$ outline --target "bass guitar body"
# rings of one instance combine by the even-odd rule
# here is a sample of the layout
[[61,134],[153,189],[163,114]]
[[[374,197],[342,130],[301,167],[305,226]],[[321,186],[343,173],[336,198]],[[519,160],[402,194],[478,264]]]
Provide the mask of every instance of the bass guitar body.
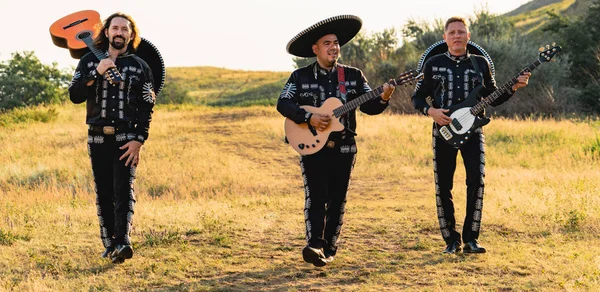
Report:
[[443,139],[448,143],[456,148],[459,148],[469,141],[469,139],[473,132],[478,128],[486,125],[490,122],[490,118],[485,118],[472,114],[471,111],[472,107],[476,105],[479,101],[479,93],[483,87],[480,85],[473,89],[465,101],[459,104],[444,108],[450,111],[446,113],[452,120],[449,125],[441,126],[436,123],[436,128]]

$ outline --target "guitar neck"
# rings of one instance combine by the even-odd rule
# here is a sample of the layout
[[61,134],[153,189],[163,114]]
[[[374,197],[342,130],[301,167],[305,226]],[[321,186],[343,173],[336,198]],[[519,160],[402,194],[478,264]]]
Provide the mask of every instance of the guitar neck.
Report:
[[342,116],[355,109],[362,104],[374,98],[379,95],[383,92],[383,85],[377,88],[358,97],[358,98],[354,99],[343,105],[333,110],[334,115],[338,118]]
[[88,36],[89,37],[85,37],[81,38],[81,39],[99,60],[101,60],[107,58],[105,54],[97,48],[96,47],[93,42],[92,38]]
[[511,89],[514,84],[518,83],[518,78],[522,73],[526,72],[530,72],[539,66],[542,62],[538,59],[527,67],[522,70],[518,74],[505,84],[488,96],[484,98],[478,103],[470,109],[471,114],[476,115],[480,114],[485,108],[492,103],[508,90]]

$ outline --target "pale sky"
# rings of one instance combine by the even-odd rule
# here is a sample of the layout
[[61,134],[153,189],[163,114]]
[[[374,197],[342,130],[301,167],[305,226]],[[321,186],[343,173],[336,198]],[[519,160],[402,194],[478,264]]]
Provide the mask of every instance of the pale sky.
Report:
[[82,10],[97,10],[103,20],[114,12],[120,11],[131,15],[138,24],[141,36],[152,42],[159,49],[167,67],[192,66],[212,66],[232,69],[280,71],[293,71],[292,56],[287,53],[285,48],[289,40],[302,30],[323,19],[342,14],[358,15],[363,21],[363,31],[370,33],[382,31],[387,28],[395,28],[399,31],[409,19],[430,21],[437,18],[445,19],[455,15],[467,17],[472,16],[475,10],[487,6],[491,13],[500,14],[513,10],[530,0],[426,0],[414,1],[352,0],[341,1],[307,0],[296,1],[284,0],[213,0],[209,1],[179,0],[160,1],[124,0],[87,1],[83,0],[0,0],[0,61],[9,59],[12,53],[18,51],[35,51],[35,55],[46,65],[57,61],[61,69],[77,65],[77,60],[71,58],[67,50],[53,45],[48,28],[53,22],[69,14]]

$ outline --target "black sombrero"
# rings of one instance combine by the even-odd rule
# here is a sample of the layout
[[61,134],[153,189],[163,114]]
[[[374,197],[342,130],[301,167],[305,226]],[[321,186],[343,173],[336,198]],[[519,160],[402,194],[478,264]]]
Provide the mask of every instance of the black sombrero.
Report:
[[287,52],[298,57],[314,57],[315,55],[312,50],[312,45],[316,43],[322,36],[329,34],[334,34],[337,36],[340,46],[342,46],[351,40],[360,30],[362,26],[362,21],[359,17],[351,15],[340,15],[334,17],[328,18],[317,23],[302,31],[289,41],[286,47]]
[[160,92],[164,86],[166,75],[166,70],[163,59],[160,53],[153,43],[142,37],[140,43],[136,49],[135,54],[145,61],[149,66],[152,71],[153,76],[154,80],[154,90],[157,97]]
[[[417,71],[421,71],[426,61],[431,57],[440,54],[442,54],[448,51],[448,47],[445,41],[443,40],[437,42],[432,45],[424,52],[419,61],[417,67]],[[495,70],[493,62],[489,54],[480,46],[472,41],[468,41],[467,45],[467,49],[471,54],[475,54],[480,55],[486,58],[490,64],[490,68],[491,70],[492,76],[495,76]]]

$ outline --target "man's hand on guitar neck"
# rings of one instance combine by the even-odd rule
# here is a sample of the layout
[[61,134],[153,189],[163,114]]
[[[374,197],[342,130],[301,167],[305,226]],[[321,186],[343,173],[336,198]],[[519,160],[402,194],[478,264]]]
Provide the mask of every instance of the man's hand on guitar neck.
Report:
[[511,87],[512,91],[515,92],[520,88],[525,87],[528,85],[529,77],[531,76],[531,72],[524,72],[518,77],[517,81],[519,81]]
[[96,69],[98,73],[98,74],[102,75],[109,69],[116,66],[113,61],[109,58],[107,58],[100,61]]
[[391,85],[390,83],[391,83],[393,79],[390,79],[389,83],[387,83],[387,82],[383,84],[383,92],[381,95],[382,100],[386,102],[389,101],[389,100],[395,89],[395,86]]
[[432,107],[431,107],[427,110],[427,114],[439,125],[442,126],[450,124],[452,120],[450,117],[445,114],[450,110],[446,109],[439,109]]
[[311,125],[320,131],[324,131],[329,125],[331,121],[331,117],[327,115],[313,113],[311,116],[309,121]]

